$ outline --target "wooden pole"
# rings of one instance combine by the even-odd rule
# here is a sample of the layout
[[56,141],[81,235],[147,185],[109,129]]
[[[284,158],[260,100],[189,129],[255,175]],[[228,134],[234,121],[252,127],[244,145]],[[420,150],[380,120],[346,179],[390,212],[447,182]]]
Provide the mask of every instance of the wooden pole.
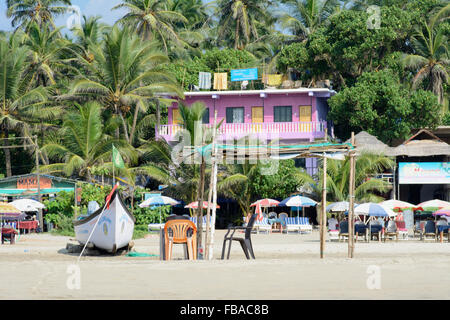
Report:
[[[355,152],[353,149],[350,153],[350,166],[349,189],[349,211],[348,226],[349,230],[348,231],[349,235],[348,240],[348,257],[353,259],[354,255],[354,210],[355,176]],[[355,136],[353,131],[351,137],[351,143],[354,147],[355,143]]]
[[[211,244],[210,239],[210,225],[211,211],[213,206],[212,203],[212,196],[214,185],[215,180],[214,171],[216,159],[215,141],[216,133],[217,111],[216,111],[214,116],[213,131],[213,137],[211,155],[211,169],[212,167],[210,178],[210,182],[208,200],[208,207],[206,221],[206,230],[205,241],[206,245],[205,252],[205,258],[211,261],[210,256]],[[212,219],[212,224],[216,223]]]
[[[39,155],[38,137],[34,135],[35,141],[35,161],[36,165],[37,181],[38,201],[42,202],[41,192],[40,185],[40,173],[39,158],[38,153]],[[39,209],[39,223],[41,230],[42,233],[44,230],[43,214],[42,209]]]
[[[325,245],[326,220],[327,186],[327,158],[325,157],[326,153],[324,151],[323,164],[323,177],[322,200],[321,217],[320,226],[320,258],[322,259],[324,255]],[[327,142],[327,129],[325,129],[325,142]]]
[[203,204],[204,189],[205,177],[206,163],[203,154],[201,156],[200,179],[198,187],[197,200],[198,200],[197,217],[197,229],[198,235],[197,240],[198,238],[197,247],[198,259],[201,259],[200,255],[203,253],[201,252],[202,246],[202,222],[203,214],[202,216]]
[[[208,259],[212,261],[213,255],[214,238],[215,232],[216,211],[217,201],[217,183],[218,165],[217,158],[214,162],[213,173],[214,173],[213,194],[212,218],[213,224],[212,222],[211,229],[210,243],[209,245],[210,247]],[[217,152],[214,153],[217,155]]]

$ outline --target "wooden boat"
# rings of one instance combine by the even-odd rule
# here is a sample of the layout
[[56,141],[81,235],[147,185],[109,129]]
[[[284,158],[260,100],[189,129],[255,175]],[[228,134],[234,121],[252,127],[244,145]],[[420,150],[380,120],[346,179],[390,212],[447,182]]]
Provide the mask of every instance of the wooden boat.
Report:
[[[111,198],[108,209],[107,204],[90,215],[86,217],[81,217],[73,222],[77,241],[84,246],[88,240],[92,244],[97,248],[113,253],[122,248],[127,247],[132,239],[135,221],[135,217],[128,210],[120,196],[118,190],[115,190],[111,196]],[[90,239],[89,237],[95,225],[96,226]]]

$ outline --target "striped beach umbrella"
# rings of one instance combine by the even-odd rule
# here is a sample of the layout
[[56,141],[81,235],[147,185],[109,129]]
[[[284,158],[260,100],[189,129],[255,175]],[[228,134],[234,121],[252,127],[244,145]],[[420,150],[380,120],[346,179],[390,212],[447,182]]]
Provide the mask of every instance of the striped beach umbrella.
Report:
[[299,207],[305,207],[316,206],[317,202],[307,197],[302,196],[298,195],[294,195],[281,201],[278,205],[279,206],[297,207],[298,219],[299,215]]
[[450,216],[450,206],[440,209],[432,214],[435,216]]
[[433,199],[435,200],[426,201],[421,203],[417,205],[418,208],[422,208],[425,211],[433,211],[450,206],[450,202],[445,201],[437,199]]
[[410,203],[398,200],[391,200],[393,199],[385,201],[384,201],[379,204],[383,205],[383,206],[392,210],[396,209],[400,209],[415,208],[416,206]]
[[[157,206],[159,207],[168,205],[170,206],[174,206],[180,204],[178,203],[181,203],[176,200],[166,196],[162,196],[158,195],[157,196],[153,196],[149,198],[140,204],[139,203],[139,207],[143,208],[148,207]],[[161,209],[160,211],[160,225],[161,223]]]
[[373,217],[394,217],[398,214],[392,210],[380,204],[374,203],[365,203],[357,206],[356,205],[355,212],[356,214],[361,215]]
[[[185,206],[185,208],[193,209],[197,209],[198,207],[198,201],[194,201],[196,202],[193,202]],[[203,201],[202,209],[208,209],[209,205],[208,201]],[[216,205],[216,208],[220,208],[220,206],[218,205]]]
[[17,218],[22,215],[22,212],[10,203],[0,202],[0,216],[6,218]]
[[326,211],[329,212],[344,212],[349,210],[349,202],[345,201],[340,201],[342,202],[336,202],[331,204],[326,207]]

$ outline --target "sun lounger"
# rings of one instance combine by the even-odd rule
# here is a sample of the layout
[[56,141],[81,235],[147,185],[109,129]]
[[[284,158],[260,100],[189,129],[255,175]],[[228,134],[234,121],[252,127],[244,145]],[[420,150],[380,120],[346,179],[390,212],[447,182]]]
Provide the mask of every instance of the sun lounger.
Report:
[[260,231],[264,231],[267,233],[271,233],[272,227],[272,225],[268,223],[268,218],[264,217],[261,221],[257,219],[256,220],[254,226],[258,234]]
[[[205,216],[203,216],[202,219],[202,230],[205,231],[206,231],[206,222],[207,217]],[[189,221],[190,219],[197,227],[197,217],[189,217]],[[212,216],[211,218],[210,216],[210,222],[211,220]],[[210,226],[211,228],[211,223]]]
[[288,233],[293,231],[299,233],[300,233],[300,226],[297,222],[296,218],[291,217],[287,217],[286,220],[286,232]]
[[430,220],[431,221],[427,221],[424,228],[423,239],[425,241],[429,239],[430,238],[436,240],[434,241],[438,241],[437,232],[435,222]]
[[309,218],[307,217],[299,217],[298,220],[299,220],[300,232],[311,233],[313,229],[311,224],[309,222]]
[[396,221],[397,229],[400,239],[407,240],[408,240],[408,229],[406,229],[406,225],[405,221]]
[[420,222],[416,222],[415,227],[414,225],[413,235],[415,237],[417,233],[419,235],[419,239],[422,240],[423,238],[425,223],[426,222],[422,221]]
[[342,238],[344,241],[346,237],[348,240],[349,234],[348,225],[348,221],[342,221],[339,225],[339,240],[340,242]]
[[389,221],[384,234],[384,242],[388,239],[393,239],[395,236],[396,240],[397,241],[398,241],[399,235],[395,221],[391,220]]

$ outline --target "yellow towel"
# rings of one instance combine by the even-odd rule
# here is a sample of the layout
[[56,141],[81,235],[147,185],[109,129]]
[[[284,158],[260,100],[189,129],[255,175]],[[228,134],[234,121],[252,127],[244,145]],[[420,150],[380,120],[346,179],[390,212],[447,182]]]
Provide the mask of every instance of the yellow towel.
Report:
[[228,73],[215,73],[214,76],[214,87],[212,87],[216,90],[227,90],[228,79],[227,78]]
[[273,74],[268,74],[267,76],[266,74],[267,80],[267,84],[270,86],[280,86],[282,82],[283,75]]

